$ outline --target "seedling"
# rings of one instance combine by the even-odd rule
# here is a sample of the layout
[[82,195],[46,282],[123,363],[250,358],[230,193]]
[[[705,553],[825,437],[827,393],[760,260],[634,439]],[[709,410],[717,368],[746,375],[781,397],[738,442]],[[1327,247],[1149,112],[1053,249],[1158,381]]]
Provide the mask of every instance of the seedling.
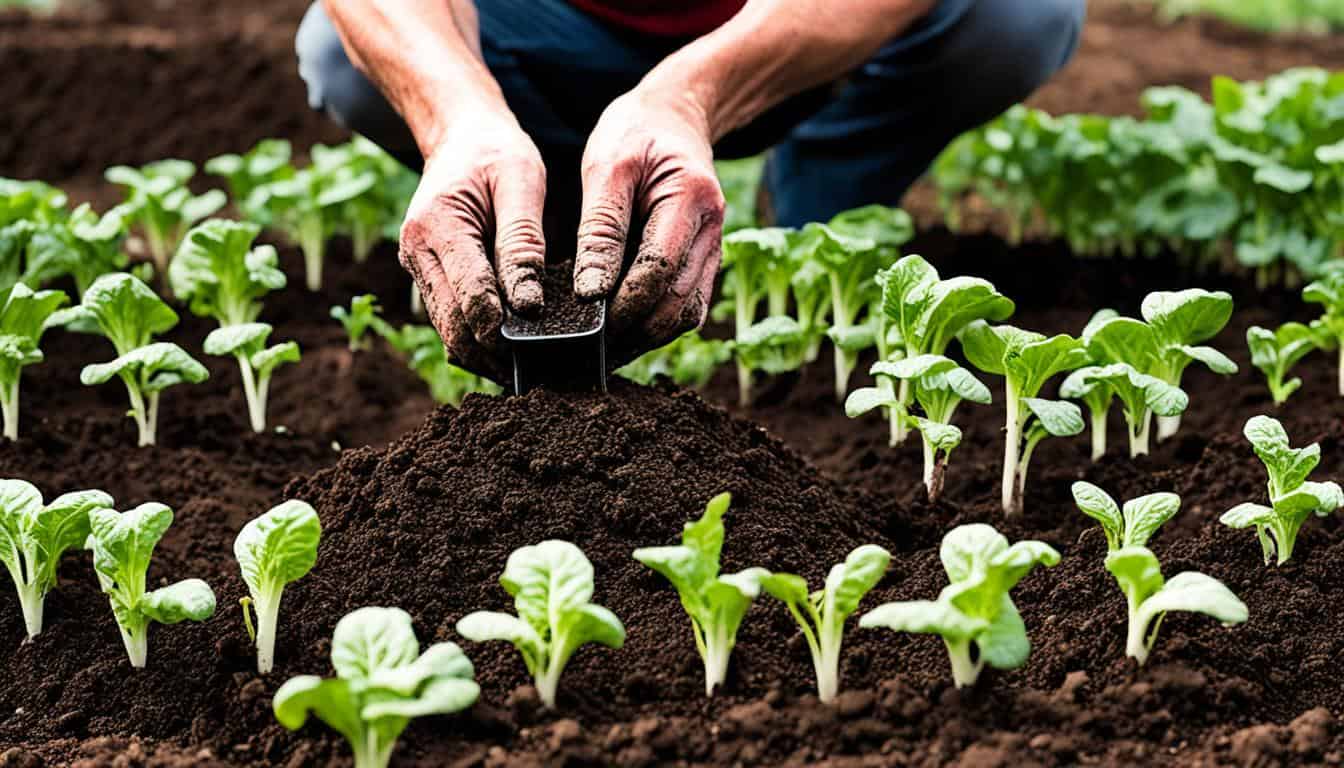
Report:
[[126,207],[128,221],[141,225],[158,276],[163,279],[167,272],[169,260],[183,238],[188,228],[223,208],[228,199],[221,190],[211,190],[199,196],[193,195],[186,185],[195,174],[195,166],[186,160],[168,159],[148,164],[138,169],[125,166],[112,166],[104,174],[107,181],[126,187],[128,191]]
[[[272,671],[280,605],[284,587],[309,573],[316,562],[321,529],[319,518],[311,506],[303,501],[289,500],[275,507],[245,525],[234,542],[234,552],[251,598],[244,598],[243,613],[249,634],[256,646],[258,673],[266,674]],[[257,616],[255,631],[250,618],[250,609],[254,604]]]
[[97,507],[88,511],[90,530],[87,547],[93,550],[94,566],[102,591],[108,595],[132,667],[143,668],[146,664],[148,649],[148,632],[150,623],[175,624],[186,620],[203,621],[213,616],[216,606],[215,594],[201,579],[188,579],[151,591],[146,591],[147,573],[155,547],[173,521],[173,512],[164,504],[146,503],[122,513],[109,508]]
[[473,705],[481,692],[474,678],[474,666],[457,645],[450,642],[436,643],[421,653],[410,615],[398,608],[364,607],[346,615],[337,623],[332,640],[332,662],[337,677],[324,679],[310,674],[292,678],[277,690],[272,704],[276,718],[286,729],[297,730],[305,724],[310,713],[346,738],[352,748],[355,768],[387,768],[399,737],[414,717],[459,712]]
[[1037,398],[1038,394],[1048,379],[1059,373],[1075,369],[1087,363],[1088,357],[1080,341],[1064,334],[1048,338],[1041,334],[1022,330],[1007,325],[991,326],[981,319],[972,323],[963,330],[960,338],[967,359],[980,370],[1005,377],[1006,438],[1001,491],[1004,514],[1012,515],[1021,513],[1028,468],[1035,448],[1047,436],[1071,436],[1081,433],[1085,427],[1080,409],[1073,403]]
[[58,565],[65,550],[82,547],[89,534],[89,510],[97,508],[110,508],[114,502],[108,494],[93,490],[65,494],[44,505],[39,489],[22,480],[0,479],[0,560],[6,567],[16,588],[29,640],[35,637],[42,631],[45,596],[56,586]]
[[707,385],[718,367],[733,357],[734,342],[715,339],[704,339],[697,331],[691,331],[659,349],[648,352],[615,372],[619,375],[645,385],[651,384],[660,377],[666,377],[679,386],[702,389]]
[[880,248],[874,240],[842,234],[827,225],[812,222],[803,230],[804,246],[810,260],[824,271],[829,282],[831,297],[831,326],[829,332],[835,342],[835,387],[837,402],[843,402],[848,390],[849,376],[857,363],[858,353],[864,346],[860,339],[849,338],[849,334],[859,325],[859,313],[870,304],[871,294],[877,291],[875,276],[893,257],[888,249]]
[[1096,485],[1079,480],[1072,485],[1071,491],[1078,509],[1099,523],[1107,539],[1108,551],[1115,551],[1124,548],[1145,546],[1153,534],[1179,511],[1181,502],[1180,497],[1173,493],[1163,492],[1148,494],[1125,502],[1123,510],[1110,495]]
[[[1304,301],[1322,305],[1322,315],[1311,324],[1323,341],[1329,339],[1329,346],[1339,349],[1338,370],[1338,386],[1340,395],[1344,397],[1344,269],[1335,268],[1328,271],[1319,279],[1306,286],[1302,295]],[[1344,141],[1339,146],[1344,152]]]
[[22,221],[43,225],[59,222],[64,219],[68,196],[62,191],[41,181],[31,180],[22,180],[0,177],[0,228]]
[[[1147,295],[1141,305],[1141,317],[1152,329],[1157,349],[1157,370],[1143,372],[1154,375],[1171,386],[1180,387],[1184,371],[1193,362],[1199,362],[1218,375],[1233,375],[1239,367],[1223,353],[1202,343],[1216,336],[1227,325],[1233,310],[1233,300],[1228,292],[1187,289],[1173,292],[1154,292]],[[1180,429],[1180,414],[1165,415],[1158,413],[1158,441],[1175,434]]]
[[206,354],[220,356],[233,356],[239,364],[251,429],[259,434],[265,431],[269,386],[274,370],[282,364],[299,362],[302,354],[296,342],[289,341],[266,347],[272,328],[269,324],[251,322],[238,325],[224,326],[213,331],[205,338],[203,348]]
[[[290,163],[292,148],[289,140],[273,139],[261,139],[254,147],[244,154],[225,154],[210,159],[204,166],[205,172],[225,179],[232,199],[241,205],[247,201],[253,190],[262,185],[292,177],[294,170]],[[254,212],[248,211],[249,218]]]
[[34,289],[67,275],[75,282],[77,295],[82,296],[94,280],[101,275],[126,269],[128,258],[121,248],[126,232],[126,205],[117,206],[100,216],[86,203],[74,210],[66,221],[34,231],[27,245],[27,260],[23,270],[22,281]]
[[[1175,384],[1170,384],[1158,375],[1179,380],[1179,373],[1172,376],[1170,362],[1173,354],[1186,355],[1164,347],[1155,326],[1142,321],[1115,315],[1103,318],[1099,315],[1085,328],[1083,340],[1090,360],[1101,365],[1088,367],[1086,372],[1070,383],[1071,392],[1083,391],[1095,395],[1100,388],[1120,400],[1128,428],[1131,457],[1147,454],[1150,446],[1150,429],[1154,413],[1159,418],[1178,417],[1188,406],[1188,395]],[[1189,362],[1189,356],[1184,356],[1180,368]]]
[[804,364],[808,346],[808,336],[805,330],[794,318],[786,316],[773,316],[757,322],[738,335],[735,347],[740,370],[759,370],[769,374],[779,374],[797,370]]
[[1298,322],[1288,322],[1273,331],[1257,326],[1249,327],[1246,337],[1253,365],[1265,375],[1270,393],[1276,406],[1282,404],[1302,386],[1302,380],[1297,377],[1287,378],[1292,368],[1307,355],[1323,346],[1324,338],[1314,329]]
[[569,542],[548,539],[536,545],[523,547],[511,553],[500,581],[505,589],[514,599],[517,617],[503,612],[477,611],[462,618],[457,624],[458,633],[475,642],[502,640],[512,643],[522,655],[528,670],[532,675],[541,700],[547,708],[554,708],[559,679],[572,654],[582,645],[592,642],[619,649],[624,645],[625,629],[621,622],[610,610],[592,603],[593,587],[593,567],[580,549]]
[[941,635],[949,654],[954,683],[958,688],[974,685],[985,665],[1004,670],[1021,667],[1029,657],[1030,643],[1023,620],[1008,592],[1037,565],[1054,566],[1061,557],[1050,545],[1037,541],[1024,541],[1009,545],[1008,540],[988,524],[970,524],[956,527],[944,537],[939,555],[950,582],[935,601],[926,600],[886,603],[861,616],[860,627],[883,627],[897,631]]
[[811,654],[820,701],[828,703],[834,700],[839,691],[840,678],[839,663],[845,620],[856,611],[861,600],[881,580],[890,562],[890,553],[878,545],[863,545],[852,551],[843,562],[833,566],[828,574],[824,588],[810,593],[806,580],[799,576],[785,573],[772,573],[761,578],[761,586],[769,594],[785,603],[804,634]]
[[1109,383],[1096,375],[1103,369],[1099,366],[1086,366],[1071,372],[1062,382],[1060,388],[1061,397],[1082,401],[1088,410],[1091,442],[1091,457],[1093,462],[1099,461],[1106,454],[1108,429],[1108,413],[1115,394]]
[[1222,515],[1219,522],[1236,529],[1254,527],[1262,546],[1266,566],[1277,556],[1277,564],[1281,565],[1289,560],[1302,525],[1311,514],[1323,517],[1344,506],[1344,492],[1336,482],[1316,482],[1305,480],[1320,461],[1320,447],[1318,443],[1297,449],[1291,448],[1287,434],[1280,422],[1267,416],[1260,415],[1251,418],[1242,430],[1267,470],[1270,506],[1253,503],[1240,504]]
[[44,356],[39,346],[44,332],[52,315],[68,301],[66,295],[60,291],[44,291],[34,292],[22,283],[15,283],[0,307],[0,413],[3,417],[3,436],[10,440],[18,440],[19,430],[20,383],[23,367],[42,362]]
[[287,278],[279,268],[276,250],[270,245],[251,246],[261,229],[257,224],[219,219],[212,219],[195,227],[190,231],[169,268],[168,276],[174,294],[178,300],[188,303],[193,315],[214,318],[222,327],[255,322],[262,309],[262,299],[267,293],[285,288]]
[[407,324],[398,329],[394,329],[376,316],[371,323],[374,330],[405,358],[407,364],[429,386],[431,394],[435,401],[459,408],[467,395],[475,393],[497,395],[503,391],[500,387],[488,379],[476,375],[448,362],[446,350],[441,338],[435,329],[429,326]]
[[[749,328],[755,324],[760,302],[766,301],[768,318],[787,315],[790,283],[794,270],[789,254],[789,231],[781,228],[741,229],[726,235],[723,242],[724,292],[733,298],[735,334],[740,343]],[[740,357],[737,364],[739,388],[739,404],[743,407],[750,405],[752,395],[751,368]]]
[[370,346],[364,335],[382,311],[374,294],[363,294],[352,298],[349,309],[342,306],[333,306],[330,310],[330,316],[339,322],[346,331],[349,340],[348,347],[351,352],[366,351]]

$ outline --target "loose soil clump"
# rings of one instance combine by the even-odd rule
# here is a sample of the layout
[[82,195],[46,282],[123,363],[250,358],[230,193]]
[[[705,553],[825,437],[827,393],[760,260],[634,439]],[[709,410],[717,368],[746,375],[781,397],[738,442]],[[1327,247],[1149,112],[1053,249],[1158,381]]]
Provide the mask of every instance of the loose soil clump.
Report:
[[593,330],[597,325],[602,309],[599,304],[591,301],[582,301],[575,293],[573,287],[574,261],[547,264],[542,273],[543,307],[534,315],[510,314],[507,322],[509,330],[514,334],[525,336],[556,336],[583,333]]

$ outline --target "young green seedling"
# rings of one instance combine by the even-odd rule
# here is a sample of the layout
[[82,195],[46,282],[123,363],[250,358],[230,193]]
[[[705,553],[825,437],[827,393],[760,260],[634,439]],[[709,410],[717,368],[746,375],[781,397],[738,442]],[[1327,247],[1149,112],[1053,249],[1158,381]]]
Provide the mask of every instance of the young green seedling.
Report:
[[1311,514],[1323,517],[1344,506],[1344,492],[1336,482],[1316,482],[1305,480],[1320,461],[1320,447],[1318,443],[1297,449],[1291,448],[1287,434],[1280,422],[1267,416],[1260,415],[1251,418],[1242,430],[1267,470],[1269,506],[1253,503],[1240,504],[1222,515],[1219,522],[1236,529],[1254,527],[1260,540],[1267,566],[1277,555],[1277,564],[1281,565],[1289,560],[1302,525]]
[[[261,140],[244,154],[226,154],[214,157],[205,163],[204,168],[206,173],[224,178],[229,189],[230,196],[239,205],[245,204],[254,189],[261,185],[292,177],[294,170],[290,163],[292,148],[289,140],[269,138]],[[253,212],[247,211],[250,219]]]
[[772,316],[757,322],[738,334],[735,349],[740,370],[759,370],[769,374],[779,374],[797,370],[804,364],[807,352],[808,338],[806,331],[794,318],[787,316]]
[[[272,671],[280,605],[284,587],[309,573],[316,562],[321,529],[319,518],[311,506],[302,501],[290,500],[275,507],[245,525],[234,542],[234,552],[251,597],[243,600],[243,615],[250,636],[256,645],[258,673],[266,674]],[[250,610],[254,605],[257,616],[255,631],[250,618]]]
[[[1340,395],[1344,397],[1344,270],[1337,267],[1327,271],[1321,277],[1304,288],[1302,295],[1304,301],[1322,305],[1322,315],[1312,323],[1312,327],[1316,330],[1321,338],[1330,340],[1329,346],[1339,349],[1338,368],[1338,386]],[[1340,147],[1344,150],[1344,142]]]
[[22,480],[0,479],[0,560],[6,567],[14,583],[30,640],[42,631],[45,596],[56,586],[57,568],[62,555],[68,549],[83,547],[89,533],[89,510],[97,508],[109,508],[113,503],[112,498],[101,491],[91,490],[65,494],[45,505],[37,488]]
[[1025,624],[1008,592],[1037,565],[1054,566],[1061,556],[1055,549],[1039,541],[1025,541],[1009,545],[1008,540],[987,524],[970,524],[956,527],[944,537],[939,555],[950,582],[937,599],[886,603],[860,617],[861,628],[885,627],[897,631],[941,635],[949,654],[954,683],[958,688],[974,685],[985,664],[998,669],[1015,669],[1025,663],[1031,650]]
[[1073,403],[1037,398],[1047,380],[1059,373],[1076,369],[1088,363],[1088,356],[1079,340],[1063,334],[1048,338],[1041,334],[1022,330],[1007,325],[991,326],[981,319],[965,327],[960,336],[964,353],[970,362],[984,372],[1003,376],[1005,380],[1006,438],[1001,490],[1003,508],[1008,515],[1021,513],[1028,469],[1035,447],[1047,436],[1071,436],[1081,433],[1085,427],[1080,409]]
[[830,570],[823,589],[809,593],[807,582],[800,576],[784,573],[772,573],[761,578],[761,587],[769,594],[785,603],[804,634],[811,654],[820,701],[830,703],[839,692],[840,678],[839,662],[846,619],[856,611],[861,600],[881,580],[890,562],[890,553],[878,545],[863,545],[850,552],[843,563],[835,564]]
[[279,365],[298,362],[301,358],[301,350],[293,340],[266,347],[272,328],[269,324],[251,322],[238,325],[224,326],[213,331],[205,338],[203,348],[206,354],[218,356],[233,356],[239,364],[249,416],[249,423],[254,432],[259,434],[265,431],[269,386],[273,372]]
[[227,202],[226,194],[219,190],[211,190],[199,196],[193,195],[186,185],[195,174],[195,166],[186,160],[168,159],[148,164],[138,169],[125,166],[115,166],[107,169],[104,175],[107,181],[126,187],[128,191],[127,217],[130,222],[139,224],[145,236],[159,279],[165,278],[170,258],[190,226],[222,209]]
[[[754,325],[760,302],[766,301],[768,317],[785,316],[788,310],[790,282],[795,266],[789,257],[789,231],[781,228],[741,229],[725,236],[723,243],[724,291],[733,298],[735,332],[737,340],[741,341],[747,329]],[[752,394],[752,370],[740,357],[737,364],[739,388],[739,404],[743,407],[750,405]]]
[[[848,391],[848,381],[863,346],[862,337],[849,336],[860,325],[859,315],[870,303],[871,295],[879,291],[874,276],[894,258],[889,249],[882,248],[874,241],[865,237],[855,237],[843,234],[824,224],[810,223],[803,231],[802,247],[810,260],[825,272],[830,287],[831,303],[831,324],[828,332],[835,341],[835,388],[837,401],[842,403]],[[868,338],[871,347],[871,334]]]
[[39,346],[44,332],[52,315],[68,301],[64,292],[50,290],[34,292],[21,282],[14,285],[0,307],[0,412],[3,418],[3,436],[10,440],[17,440],[19,432],[20,383],[23,367],[42,362],[44,356]]
[[1251,353],[1252,365],[1264,374],[1275,405],[1281,405],[1303,384],[1299,377],[1287,378],[1291,370],[1302,358],[1323,346],[1324,338],[1317,330],[1298,322],[1288,322],[1273,331],[1257,326],[1249,327],[1246,335],[1247,343]]
[[[352,141],[331,147],[315,144],[310,153],[314,170],[335,179],[338,185],[371,174],[375,181],[367,190],[344,201],[340,206],[338,231],[350,235],[354,260],[363,264],[390,227],[393,240],[399,233],[399,226],[419,179],[372,141],[356,136]],[[407,176],[414,180],[408,194],[402,195],[401,190]]]
[[559,679],[572,654],[582,645],[592,642],[619,649],[624,645],[625,629],[620,620],[609,610],[590,602],[593,594],[593,567],[585,555],[573,543],[557,540],[548,540],[536,545],[523,547],[511,553],[500,581],[505,589],[514,599],[517,616],[501,612],[477,611],[462,618],[457,624],[458,633],[473,641],[505,640],[511,643],[519,650],[534,681],[541,700],[547,708],[555,708]]
[[1107,423],[1110,406],[1115,396],[1115,392],[1104,378],[1100,378],[1095,375],[1102,371],[1102,366],[1085,366],[1069,373],[1060,385],[1060,396],[1072,400],[1081,400],[1088,410],[1091,442],[1091,457],[1094,462],[1099,461],[1106,454],[1108,427]]
[[77,295],[81,297],[96,278],[104,274],[125,270],[129,260],[121,247],[126,235],[125,218],[129,209],[126,204],[115,207],[100,216],[87,204],[81,204],[63,223],[35,231],[27,245],[27,257],[21,280],[34,289],[68,275],[75,284]]
[[262,299],[267,293],[285,288],[287,278],[279,268],[276,249],[269,245],[252,246],[261,229],[257,224],[219,219],[212,219],[192,228],[169,267],[168,276],[175,298],[188,304],[194,315],[213,318],[222,326],[237,325],[256,321],[262,309]]
[[1083,339],[1089,358],[1099,365],[1091,366],[1081,382],[1075,381],[1071,391],[1087,387],[1104,388],[1120,400],[1128,428],[1131,457],[1147,454],[1150,446],[1150,430],[1154,413],[1160,418],[1179,416],[1188,406],[1188,396],[1177,385],[1169,383],[1155,374],[1169,375],[1164,350],[1154,326],[1142,321],[1115,315],[1104,317],[1099,314],[1084,330]]
[[457,645],[450,642],[435,643],[422,653],[409,614],[398,608],[364,607],[346,615],[337,623],[332,640],[332,663],[337,677],[324,679],[310,674],[292,678],[277,690],[271,706],[279,723],[292,731],[303,727],[310,713],[344,736],[352,748],[355,768],[387,768],[398,739],[413,718],[436,714],[451,714],[471,707],[481,692],[474,678],[474,666]]
[[[1222,375],[1233,375],[1239,367],[1223,353],[1202,343],[1216,336],[1227,325],[1233,310],[1233,300],[1228,292],[1187,289],[1173,292],[1154,292],[1147,295],[1141,305],[1141,317],[1152,328],[1157,348],[1157,369],[1145,372],[1156,376],[1171,386],[1179,387],[1185,370],[1191,362],[1198,361],[1213,372]],[[1157,435],[1159,441],[1175,434],[1180,425],[1180,415],[1159,415]]]
[[138,278],[123,272],[101,276],[86,291],[80,305],[56,312],[49,318],[48,325],[67,325],[73,330],[89,331],[105,336],[115,347],[118,357],[112,362],[88,365],[81,371],[81,382],[87,386],[101,384],[116,376],[122,380],[128,392],[132,416],[137,424],[140,446],[153,445],[156,439],[159,398],[164,389],[180,383],[198,383],[208,378],[208,370],[177,345],[165,342],[151,343],[153,337],[174,327],[178,321],[178,315]]
[[146,591],[147,573],[155,547],[173,521],[173,512],[163,504],[147,503],[122,513],[109,508],[95,507],[88,512],[90,531],[87,545],[93,552],[94,566],[102,591],[108,595],[132,667],[143,668],[146,664],[148,649],[148,632],[150,623],[175,624],[185,620],[204,621],[214,614],[216,603],[214,592],[201,579],[188,579],[151,591]]
[[448,362],[446,349],[441,338],[435,329],[429,326],[406,324],[398,330],[375,316],[371,323],[375,331],[395,349],[404,356],[407,364],[429,387],[435,402],[448,404],[458,409],[467,395],[475,393],[497,395],[503,391],[497,384]]
[[330,310],[330,316],[341,324],[348,336],[348,347],[351,352],[365,351],[370,347],[365,335],[375,319],[381,312],[377,297],[371,293],[352,297],[349,309],[342,306],[333,306]]
[[743,617],[760,591],[760,580],[770,573],[762,568],[751,568],[732,574],[720,575],[720,555],[724,538],[723,516],[732,500],[730,494],[724,493],[712,498],[700,519],[684,525],[681,545],[638,549],[632,554],[636,560],[662,574],[677,590],[682,604],[690,618],[697,649],[704,663],[706,696],[712,695],[713,689],[725,683],[729,661]]
[[690,331],[659,349],[650,351],[615,372],[619,375],[645,385],[651,384],[660,377],[667,377],[676,385],[701,390],[707,385],[718,367],[732,358],[735,344],[731,341],[703,338],[697,331]]
[[1109,494],[1094,484],[1078,481],[1071,488],[1079,510],[1100,523],[1107,539],[1108,549],[1105,566],[1116,579],[1127,600],[1129,620],[1125,653],[1143,665],[1151,652],[1162,619],[1168,611],[1198,612],[1211,616],[1228,625],[1244,622],[1248,615],[1246,606],[1221,582],[1199,572],[1182,572],[1168,581],[1162,576],[1159,560],[1145,545],[1158,528],[1178,512],[1182,500],[1174,493],[1153,493],[1125,502],[1122,509]]

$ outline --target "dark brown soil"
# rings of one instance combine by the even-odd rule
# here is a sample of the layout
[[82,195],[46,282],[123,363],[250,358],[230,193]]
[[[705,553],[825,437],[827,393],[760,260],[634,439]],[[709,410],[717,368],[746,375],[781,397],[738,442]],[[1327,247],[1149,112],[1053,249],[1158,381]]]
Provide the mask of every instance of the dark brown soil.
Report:
[[602,309],[597,303],[580,301],[573,288],[574,261],[570,261],[547,264],[542,276],[543,307],[535,317],[512,313],[507,318],[506,332],[513,336],[554,336],[576,334],[591,331],[597,326]]

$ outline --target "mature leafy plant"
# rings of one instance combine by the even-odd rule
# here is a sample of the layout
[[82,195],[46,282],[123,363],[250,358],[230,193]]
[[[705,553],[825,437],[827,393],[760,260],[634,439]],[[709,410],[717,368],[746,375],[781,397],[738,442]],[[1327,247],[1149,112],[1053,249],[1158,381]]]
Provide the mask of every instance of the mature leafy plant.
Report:
[[262,185],[292,177],[294,170],[290,163],[292,148],[289,140],[269,138],[261,140],[244,154],[226,154],[215,157],[206,162],[203,169],[208,173],[225,179],[232,199],[241,205],[246,203],[254,189]]
[[270,245],[251,246],[261,229],[256,223],[211,219],[193,228],[188,234],[169,268],[168,276],[175,298],[188,303],[194,315],[214,318],[222,327],[255,322],[262,308],[262,299],[267,293],[285,288],[286,277],[279,267],[276,250]]
[[1344,506],[1344,492],[1334,481],[1316,482],[1305,479],[1320,462],[1320,447],[1318,443],[1297,449],[1291,448],[1287,434],[1280,422],[1267,416],[1259,415],[1248,420],[1243,431],[1267,470],[1269,506],[1250,502],[1240,504],[1222,515],[1219,522],[1237,530],[1254,526],[1261,544],[1267,566],[1277,554],[1277,564],[1281,565],[1290,559],[1302,525],[1310,515],[1325,516]]
[[1092,484],[1080,480],[1071,487],[1076,504],[1082,512],[1100,523],[1107,538],[1108,552],[1105,563],[1127,598],[1129,622],[1125,652],[1141,665],[1147,661],[1165,613],[1172,611],[1198,612],[1211,616],[1227,625],[1244,622],[1248,615],[1247,607],[1221,582],[1202,573],[1185,571],[1166,581],[1156,556],[1146,547],[1147,540],[1180,509],[1181,499],[1174,493],[1153,493],[1127,501],[1122,509],[1108,493]]
[[[1141,305],[1141,316],[1152,330],[1156,347],[1156,368],[1150,372],[1171,386],[1179,387],[1185,370],[1193,362],[1199,362],[1215,373],[1222,375],[1236,374],[1238,366],[1223,353],[1202,343],[1217,335],[1229,322],[1233,309],[1231,294],[1220,291],[1208,291],[1201,289],[1188,289],[1173,292],[1154,292],[1147,295]],[[1175,416],[1158,413],[1158,440],[1169,437],[1178,431],[1180,423],[1179,411]]]
[[1258,326],[1252,326],[1247,330],[1246,339],[1251,353],[1252,365],[1264,373],[1275,405],[1282,405],[1303,383],[1299,377],[1287,378],[1292,368],[1305,356],[1329,343],[1319,331],[1301,323],[1289,322],[1272,331]]
[[[266,674],[272,671],[280,605],[284,587],[309,573],[316,562],[321,529],[320,521],[314,509],[304,501],[288,500],[244,525],[234,543],[234,552],[251,597],[243,598],[243,613],[249,634],[256,645],[258,673]],[[250,617],[250,609],[254,604],[258,621],[254,630]]]
[[333,306],[330,310],[330,316],[341,324],[348,336],[348,347],[351,352],[367,350],[370,344],[364,336],[381,312],[377,297],[372,294],[362,294],[352,298],[348,309],[343,306]]
[[431,394],[436,402],[448,404],[455,408],[460,407],[466,396],[474,393],[497,395],[502,393],[502,389],[490,380],[476,375],[448,362],[447,353],[441,338],[435,329],[429,326],[407,324],[396,330],[376,316],[372,322],[373,329],[405,358],[407,364],[429,386]]
[[[900,412],[910,427],[920,432],[923,445],[924,469],[923,477],[929,500],[934,502],[941,495],[946,468],[951,452],[961,443],[962,433],[951,421],[957,407],[964,401],[983,404],[991,403],[992,398],[988,388],[972,374],[942,355],[923,354],[913,357],[892,361],[878,361],[869,372],[879,379],[879,386],[858,389],[850,393],[845,405],[847,417],[854,418],[875,408],[884,407]],[[900,382],[902,390],[908,382],[913,382],[914,401],[922,408],[923,417],[907,414],[905,406],[897,402],[893,381]]]
[[1322,315],[1311,324],[1323,346],[1338,348],[1339,352],[1338,371],[1338,386],[1340,395],[1344,397],[1344,269],[1335,268],[1325,271],[1321,278],[1311,283],[1304,288],[1302,295],[1304,301],[1322,305]]
[[480,695],[472,663],[454,642],[436,643],[421,653],[410,615],[398,608],[364,607],[348,614],[337,623],[332,640],[332,662],[337,677],[324,679],[310,674],[289,679],[276,693],[272,704],[277,720],[289,730],[303,727],[311,713],[346,738],[353,750],[355,768],[386,768],[399,738],[414,717],[458,712],[472,706]]
[[679,386],[701,389],[706,386],[719,366],[725,363],[733,356],[734,342],[715,339],[705,339],[697,331],[691,331],[658,349],[650,351],[615,372],[621,376],[646,385],[653,383],[658,377],[667,377]]
[[850,552],[845,561],[832,567],[821,590],[809,592],[807,581],[800,576],[784,573],[772,573],[762,577],[760,584],[767,593],[785,603],[804,634],[811,654],[820,700],[829,703],[838,695],[840,681],[839,662],[846,619],[856,611],[863,597],[875,587],[885,573],[890,562],[890,553],[879,545],[863,545]]
[[239,364],[249,416],[249,423],[254,432],[259,434],[265,431],[267,419],[266,415],[270,381],[275,369],[280,365],[299,362],[302,353],[296,342],[286,341],[267,347],[267,341],[273,328],[269,324],[253,322],[220,327],[206,336],[203,347],[206,354],[221,356],[233,356]]
[[74,281],[78,297],[82,295],[98,276],[126,269],[128,258],[121,248],[126,232],[126,205],[115,207],[100,216],[87,204],[82,204],[62,223],[34,230],[27,245],[27,260],[22,273],[22,281],[34,289],[67,275]]
[[701,519],[684,524],[681,545],[638,549],[632,554],[636,560],[660,573],[672,583],[677,590],[682,604],[690,618],[697,649],[704,663],[706,696],[712,695],[714,688],[725,683],[729,661],[743,617],[760,591],[760,581],[770,573],[762,568],[751,568],[732,574],[720,574],[720,555],[724,539],[723,516],[732,500],[730,494],[722,493],[710,500]]
[[[790,258],[789,231],[781,228],[749,229],[743,228],[726,235],[723,241],[724,293],[732,297],[734,326],[737,341],[741,342],[754,324],[762,301],[766,301],[768,318],[787,316],[790,287],[795,265]],[[752,395],[752,369],[740,357],[737,362],[739,389],[739,404],[744,407],[750,404]]]
[[108,181],[127,188],[126,214],[128,221],[139,224],[145,236],[153,262],[161,279],[166,274],[170,257],[174,253],[189,227],[222,209],[228,200],[221,190],[211,190],[199,196],[193,195],[186,185],[195,174],[195,166],[186,160],[167,159],[148,164],[137,169],[126,166],[109,167],[104,175]]
[[1081,411],[1074,403],[1037,398],[1047,380],[1059,373],[1075,369],[1087,363],[1088,357],[1080,340],[1063,334],[1048,338],[1041,334],[1005,325],[991,326],[983,320],[978,320],[965,327],[960,336],[964,353],[970,362],[984,372],[1003,376],[1005,380],[1006,438],[1001,490],[1003,510],[1009,515],[1021,513],[1028,468],[1035,448],[1047,436],[1070,436],[1082,433],[1084,426]]
[[958,688],[975,684],[985,664],[1000,669],[1015,669],[1025,663],[1031,650],[1025,624],[1008,592],[1037,565],[1053,566],[1059,562],[1059,552],[1039,541],[1024,541],[1009,545],[1008,540],[988,524],[970,524],[956,527],[944,537],[939,555],[950,582],[937,599],[886,603],[860,617],[861,628],[885,627],[897,631],[940,635],[948,650],[954,682]]
[[22,283],[15,283],[0,307],[0,412],[3,416],[3,434],[6,439],[17,440],[19,432],[20,383],[23,368],[42,361],[45,357],[39,346],[51,316],[68,301],[66,295],[59,291],[44,291],[34,292]]
[[58,564],[67,549],[83,547],[89,533],[89,510],[110,507],[114,500],[104,492],[93,490],[64,494],[45,506],[38,488],[22,480],[0,479],[0,560],[6,567],[16,588],[29,640],[42,632],[45,595],[56,586]]
[[623,647],[626,629],[610,610],[592,603],[593,587],[593,567],[579,548],[566,541],[548,540],[536,545],[519,548],[510,555],[500,582],[514,600],[517,617],[503,612],[477,611],[462,618],[457,624],[457,632],[474,641],[506,640],[520,651],[545,707],[554,708],[560,676],[573,653],[584,644],[594,642],[613,648]]
[[108,595],[132,667],[145,667],[148,650],[148,632],[150,623],[175,624],[185,620],[202,621],[212,616],[216,607],[215,595],[208,585],[200,579],[188,579],[151,591],[146,591],[147,573],[154,548],[172,523],[174,514],[166,505],[155,503],[146,503],[122,513],[99,506],[88,511],[90,530],[87,546],[93,551],[94,566],[102,591]]

